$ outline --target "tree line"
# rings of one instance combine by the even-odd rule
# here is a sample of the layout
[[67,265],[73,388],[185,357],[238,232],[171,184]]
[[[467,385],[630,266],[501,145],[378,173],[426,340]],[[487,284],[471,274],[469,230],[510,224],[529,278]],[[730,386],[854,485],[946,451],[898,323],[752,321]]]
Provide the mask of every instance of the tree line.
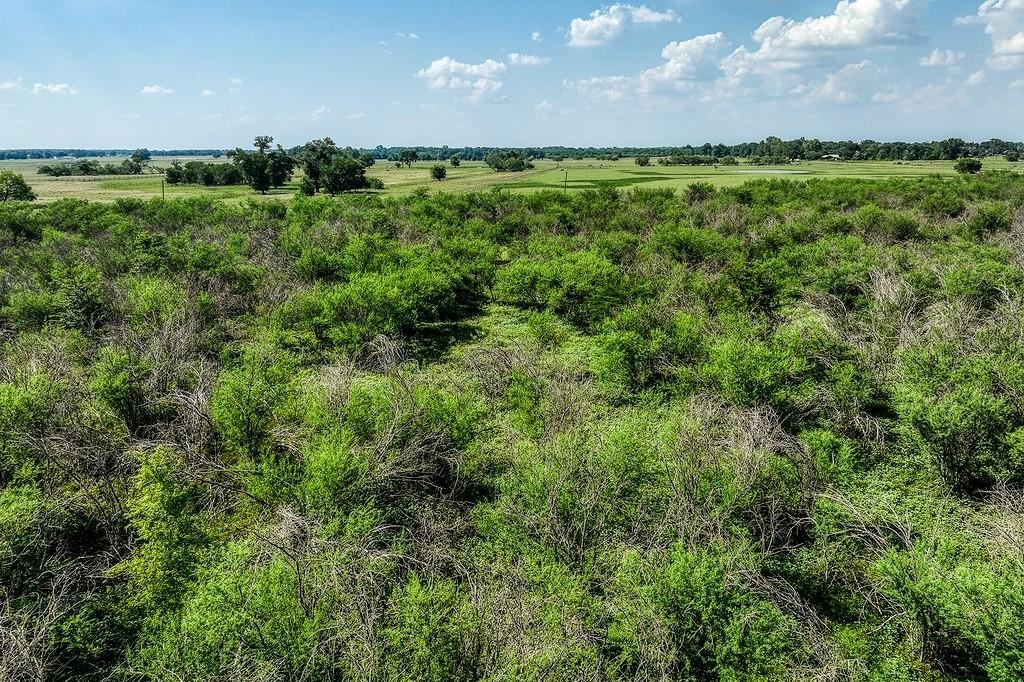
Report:
[[[49,149],[0,149],[0,160],[39,160],[69,158],[98,157],[115,157],[128,156],[139,150],[131,149]],[[222,156],[226,150],[216,149],[180,149],[150,150],[146,149],[145,151],[153,157],[202,156],[211,156],[216,158]]]
[[145,172],[152,157],[151,153],[148,149],[143,148],[132,151],[120,164],[101,164],[93,159],[79,159],[72,163],[65,164],[43,165],[38,168],[37,174],[59,177],[68,176],[123,175],[139,175]]
[[[760,141],[729,145],[708,143],[697,145],[640,147],[600,147],[540,146],[519,148],[488,146],[378,146],[353,150],[354,154],[380,160],[406,162],[403,156],[415,151],[416,159],[427,161],[448,161],[454,156],[467,161],[484,161],[489,154],[514,151],[525,157],[540,159],[590,159],[613,160],[624,157],[647,156],[652,157],[693,156],[750,158],[754,156],[814,160],[833,154],[845,160],[955,160],[962,157],[1004,156],[1018,158],[1024,151],[1024,142],[1007,141],[995,138],[985,141],[966,141],[960,138],[931,141],[831,141],[802,137],[790,140],[770,136]],[[16,160],[116,156],[127,156],[133,150],[75,149],[0,149],[0,160]],[[153,157],[182,156],[223,156],[231,150],[213,149],[150,150]],[[300,145],[286,150],[292,154],[298,153],[304,146]]]
[[543,146],[518,148],[498,147],[460,147],[438,146],[392,147],[379,146],[358,150],[382,160],[398,161],[404,151],[414,150],[419,158],[426,161],[444,161],[456,156],[466,161],[484,161],[489,154],[515,151],[525,157],[556,160],[573,159],[616,160],[623,157],[686,157],[701,156],[722,159],[730,156],[735,158],[774,157],[791,160],[816,160],[833,154],[844,160],[955,160],[962,157],[1017,156],[1024,153],[1024,142],[1013,142],[994,138],[987,141],[972,142],[957,138],[920,142],[881,142],[873,140],[853,141],[828,141],[804,137],[788,140],[771,136],[757,142],[748,142],[730,145],[708,143],[698,145],[639,147],[593,147]]

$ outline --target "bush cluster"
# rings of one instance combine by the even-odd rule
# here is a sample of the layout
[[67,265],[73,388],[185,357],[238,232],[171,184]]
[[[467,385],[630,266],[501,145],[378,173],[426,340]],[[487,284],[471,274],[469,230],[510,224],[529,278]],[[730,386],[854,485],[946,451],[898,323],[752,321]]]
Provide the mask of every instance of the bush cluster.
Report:
[[[1024,676],[1024,525],[1024,254],[1020,237],[1024,180],[1016,174],[986,172],[943,179],[752,181],[739,187],[580,192],[311,196],[228,205],[213,199],[7,202],[0,206],[0,678],[68,679],[723,680],[1016,680]],[[320,140],[305,159],[329,193],[330,165],[357,158]],[[264,172],[274,153],[266,142],[251,170]]]

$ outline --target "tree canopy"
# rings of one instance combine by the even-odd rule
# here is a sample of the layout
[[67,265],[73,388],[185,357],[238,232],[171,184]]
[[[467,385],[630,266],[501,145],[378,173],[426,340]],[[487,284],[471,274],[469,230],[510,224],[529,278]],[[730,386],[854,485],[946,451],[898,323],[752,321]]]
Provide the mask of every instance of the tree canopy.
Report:
[[36,195],[27,183],[22,175],[9,170],[0,170],[0,203],[6,203],[9,201],[32,201],[36,199]]

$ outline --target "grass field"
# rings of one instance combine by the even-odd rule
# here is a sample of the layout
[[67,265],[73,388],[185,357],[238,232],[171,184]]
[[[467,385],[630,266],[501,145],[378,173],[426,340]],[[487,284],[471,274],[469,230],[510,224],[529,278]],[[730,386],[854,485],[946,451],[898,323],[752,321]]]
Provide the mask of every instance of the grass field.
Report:
[[[744,165],[736,167],[636,166],[631,158],[615,161],[537,161],[535,169],[520,173],[494,173],[481,162],[465,162],[458,168],[447,167],[449,177],[440,183],[430,179],[429,170],[435,162],[419,162],[408,168],[396,168],[390,162],[378,162],[369,171],[369,175],[383,179],[386,194],[406,194],[423,189],[431,191],[468,192],[500,187],[517,192],[563,189],[577,191],[609,186],[627,188],[636,186],[680,189],[700,180],[718,186],[735,186],[753,178],[774,177],[797,179],[841,177],[851,178],[918,177],[936,174],[954,175],[953,163],[946,161],[896,162],[802,162],[782,167],[759,167]],[[234,202],[256,196],[246,187],[162,186],[162,176],[156,173],[138,176],[52,177],[37,174],[38,167],[52,161],[0,161],[0,169],[11,169],[23,174],[43,202],[66,197],[76,197],[99,201],[112,201],[120,197],[147,198],[210,195]],[[1024,172],[1024,164],[1011,164],[999,157],[985,160],[985,169],[1015,169]],[[271,199],[292,196],[298,187],[298,175],[290,184],[267,195]],[[165,168],[174,160],[186,161],[193,157],[163,157],[152,162],[155,168]],[[105,157],[100,162],[118,164],[121,158]]]

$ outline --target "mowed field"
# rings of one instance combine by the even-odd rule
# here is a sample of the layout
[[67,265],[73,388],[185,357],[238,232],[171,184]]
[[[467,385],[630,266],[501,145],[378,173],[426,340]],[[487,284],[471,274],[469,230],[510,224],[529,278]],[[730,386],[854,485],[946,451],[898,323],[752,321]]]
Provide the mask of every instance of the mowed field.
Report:
[[[581,191],[608,186],[619,188],[641,187],[682,189],[694,182],[708,182],[719,187],[734,186],[755,178],[803,179],[837,177],[855,178],[916,177],[931,175],[954,175],[953,162],[943,161],[899,162],[801,162],[779,167],[735,166],[706,167],[674,166],[638,167],[630,157],[616,161],[570,160],[559,162],[547,160],[535,161],[535,169],[519,173],[495,173],[481,162],[464,162],[457,169],[445,164],[448,174],[444,182],[433,181],[428,173],[434,162],[418,162],[409,167],[396,168],[393,163],[379,161],[367,171],[370,176],[381,178],[385,185],[384,194],[407,194],[418,190],[458,192],[478,191],[497,186],[517,193],[547,190]],[[43,202],[66,197],[76,197],[99,201],[112,201],[121,197],[151,198],[208,195],[235,202],[258,196],[245,186],[215,187],[162,185],[162,175],[155,173],[138,176],[53,177],[36,174],[43,163],[60,163],[64,161],[0,161],[0,168],[21,172]],[[1024,171],[1024,163],[1011,164],[1000,158],[985,159],[985,168]],[[301,172],[288,185],[270,193],[265,198],[275,200],[295,194]],[[184,162],[198,157],[160,157],[151,164],[157,168],[167,167],[175,160]],[[104,157],[97,160],[103,163],[120,163],[120,157]]]

